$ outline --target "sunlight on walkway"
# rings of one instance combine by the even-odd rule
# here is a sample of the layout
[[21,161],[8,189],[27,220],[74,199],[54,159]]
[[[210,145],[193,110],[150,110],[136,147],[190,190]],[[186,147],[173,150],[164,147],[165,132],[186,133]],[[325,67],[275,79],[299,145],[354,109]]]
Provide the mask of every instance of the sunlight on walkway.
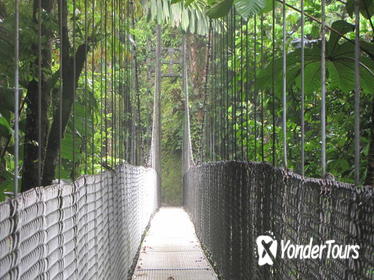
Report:
[[142,245],[138,261],[133,277],[133,279],[172,280],[215,280],[217,278],[204,254],[194,231],[193,225],[185,211],[181,208],[161,208],[152,220],[149,232],[147,234]]

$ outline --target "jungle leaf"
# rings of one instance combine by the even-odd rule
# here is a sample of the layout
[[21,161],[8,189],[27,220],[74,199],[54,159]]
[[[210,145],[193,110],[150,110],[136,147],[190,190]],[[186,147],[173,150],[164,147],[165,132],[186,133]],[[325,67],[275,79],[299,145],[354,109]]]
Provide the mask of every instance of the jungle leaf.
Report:
[[7,120],[0,114],[0,135],[3,136],[7,136],[12,134],[12,129],[9,124]]
[[223,17],[227,15],[231,9],[233,4],[233,0],[224,0],[216,4],[207,10],[206,14],[211,18],[219,18]]

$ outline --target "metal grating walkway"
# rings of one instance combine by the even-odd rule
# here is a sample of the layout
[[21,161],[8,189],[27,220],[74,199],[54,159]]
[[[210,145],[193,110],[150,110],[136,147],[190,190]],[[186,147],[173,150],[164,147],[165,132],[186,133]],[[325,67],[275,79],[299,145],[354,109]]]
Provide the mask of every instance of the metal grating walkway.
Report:
[[216,280],[217,277],[205,256],[195,233],[193,225],[185,211],[181,208],[161,208],[152,220],[150,228],[144,239],[135,271],[132,279],[142,280]]

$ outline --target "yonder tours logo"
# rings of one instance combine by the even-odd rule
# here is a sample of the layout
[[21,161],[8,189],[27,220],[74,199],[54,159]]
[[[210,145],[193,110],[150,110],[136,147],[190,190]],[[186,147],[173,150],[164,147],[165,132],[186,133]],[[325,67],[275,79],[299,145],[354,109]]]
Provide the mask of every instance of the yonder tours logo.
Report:
[[277,253],[278,242],[270,236],[268,235],[259,235],[256,240],[258,256],[259,258],[257,263],[261,266],[265,264],[273,265],[274,262],[276,257]]
[[308,244],[295,244],[288,240],[282,240],[279,242],[270,234],[258,236],[256,240],[258,259],[258,265],[262,266],[266,264],[273,265],[276,259],[278,251],[278,244],[280,244],[280,252],[279,257],[283,259],[320,259],[324,258],[331,259],[358,259],[360,246],[358,245],[345,245],[337,244],[335,240],[328,240],[320,244],[315,244],[311,237]]

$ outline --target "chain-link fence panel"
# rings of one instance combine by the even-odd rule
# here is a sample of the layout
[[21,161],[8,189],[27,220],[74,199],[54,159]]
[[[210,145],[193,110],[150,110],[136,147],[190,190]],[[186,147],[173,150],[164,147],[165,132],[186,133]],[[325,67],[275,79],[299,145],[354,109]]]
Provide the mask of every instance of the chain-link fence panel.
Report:
[[[184,204],[195,226],[198,237],[210,256],[222,278],[227,280],[262,279],[306,279],[310,280],[331,279],[374,279],[374,190],[369,187],[357,188],[351,185],[329,180],[304,178],[291,172],[276,168],[264,163],[255,163],[230,161],[210,163],[190,168],[184,177]],[[329,258],[327,246],[316,258],[305,259],[300,251],[297,258],[292,257],[292,250],[285,251],[282,259],[281,240],[290,244],[297,245],[320,245],[329,240],[334,240]],[[256,241],[257,237],[265,234],[275,239],[278,244],[278,250],[272,265],[258,265],[258,247]],[[358,259],[353,258],[353,251],[347,256],[345,245],[360,245]]]
[[63,183],[42,188],[36,188],[21,194],[0,204],[0,279],[100,279],[127,279],[130,270],[140,244],[142,235],[152,215],[158,206],[157,174],[154,169],[125,165],[118,166],[114,171],[108,171],[98,175],[81,177],[72,184]]

